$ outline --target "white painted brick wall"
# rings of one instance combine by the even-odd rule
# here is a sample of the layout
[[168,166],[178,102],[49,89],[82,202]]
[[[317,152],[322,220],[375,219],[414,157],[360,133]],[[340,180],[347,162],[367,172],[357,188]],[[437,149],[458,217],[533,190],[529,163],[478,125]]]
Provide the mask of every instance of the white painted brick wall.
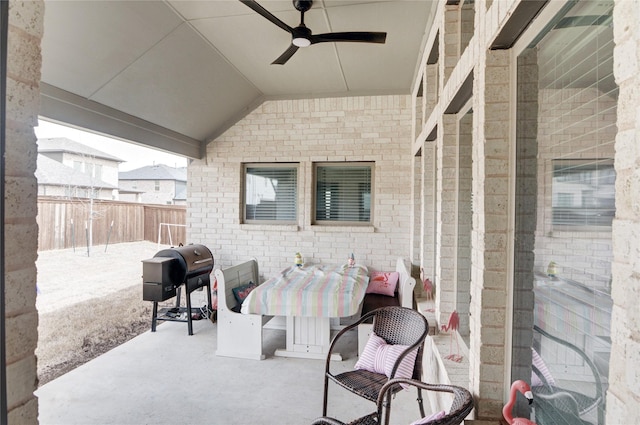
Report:
[[[397,256],[408,258],[410,251],[410,224],[412,204],[411,177],[411,100],[409,96],[374,96],[367,97],[272,101],[264,103],[208,146],[206,159],[190,163],[188,181],[188,225],[192,229],[188,237],[190,241],[207,245],[213,252],[217,266],[226,267],[254,256],[258,259],[263,277],[269,277],[292,264],[295,252],[300,251],[307,261],[319,263],[343,263],[352,251],[357,261],[375,270],[393,270]],[[374,182],[373,227],[311,225],[312,179],[312,164],[317,161],[375,161]],[[240,196],[242,164],[248,162],[299,162],[299,197],[297,226],[240,224],[242,205]]]

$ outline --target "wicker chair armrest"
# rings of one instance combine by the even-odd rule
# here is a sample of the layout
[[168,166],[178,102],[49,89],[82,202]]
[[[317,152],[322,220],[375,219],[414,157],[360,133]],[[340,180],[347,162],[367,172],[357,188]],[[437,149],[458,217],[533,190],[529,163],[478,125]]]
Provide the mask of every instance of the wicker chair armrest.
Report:
[[358,320],[348,325],[342,329],[335,335],[331,341],[328,351],[326,359],[325,370],[325,375],[330,373],[331,358],[334,348],[336,344],[343,334],[354,328],[355,328],[366,320],[374,316],[375,314],[375,310],[361,316]]
[[567,347],[576,353],[582,358],[592,371],[594,377],[596,389],[596,395],[595,399],[600,401],[604,401],[604,391],[601,376],[594,363],[581,349],[574,345],[562,339],[550,334],[536,325],[534,325],[534,330],[547,338],[564,346]]
[[[461,424],[464,420],[474,408],[474,401],[470,392],[466,389],[460,386],[439,384],[431,384],[413,379],[401,378],[395,378],[388,381],[382,388],[377,403],[380,409],[387,402],[386,415],[389,416],[391,411],[391,391],[394,386],[398,384],[406,384],[430,391],[444,392],[453,393],[454,399],[448,413],[442,418],[433,420],[427,423],[429,425],[454,425]],[[389,423],[388,418],[387,416],[387,423]]]

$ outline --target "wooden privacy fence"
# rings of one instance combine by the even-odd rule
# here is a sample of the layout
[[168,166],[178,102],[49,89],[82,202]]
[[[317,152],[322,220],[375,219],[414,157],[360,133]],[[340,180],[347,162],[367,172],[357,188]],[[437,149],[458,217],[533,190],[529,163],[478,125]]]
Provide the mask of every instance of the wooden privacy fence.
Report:
[[[87,247],[90,238],[93,247],[117,243],[147,240],[157,242],[160,235],[160,244],[169,244],[169,230],[172,244],[186,243],[186,207],[173,205],[153,205],[104,200],[62,199],[39,197],[37,221],[39,228],[39,250],[47,250],[80,247]],[[170,224],[160,226],[160,223]]]

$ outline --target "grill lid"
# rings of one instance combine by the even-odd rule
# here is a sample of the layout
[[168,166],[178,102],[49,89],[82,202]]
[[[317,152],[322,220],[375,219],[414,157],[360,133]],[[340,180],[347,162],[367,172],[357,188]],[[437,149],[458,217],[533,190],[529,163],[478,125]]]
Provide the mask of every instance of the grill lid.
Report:
[[214,260],[211,252],[206,246],[197,244],[191,244],[163,250],[156,253],[153,257],[164,257],[176,259],[171,264],[171,269],[169,273],[172,283],[178,285],[193,277],[204,274],[208,274],[212,271],[214,264]]

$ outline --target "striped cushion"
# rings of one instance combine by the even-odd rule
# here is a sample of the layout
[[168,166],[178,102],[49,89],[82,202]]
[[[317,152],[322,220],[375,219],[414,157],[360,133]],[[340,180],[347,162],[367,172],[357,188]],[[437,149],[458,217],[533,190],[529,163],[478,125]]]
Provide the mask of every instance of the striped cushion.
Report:
[[[552,386],[555,385],[555,381],[552,375],[544,361],[540,356],[535,349],[532,348],[532,363],[544,377],[548,384]],[[532,386],[543,386],[544,384],[538,375],[532,371],[531,382]]]
[[[368,341],[355,366],[356,369],[361,369],[385,375],[390,378],[393,367],[398,357],[409,347],[405,345],[393,345],[387,344],[385,340],[372,332]],[[406,355],[400,364],[394,377],[397,378],[411,378],[412,376],[417,350],[418,349],[414,349]]]
[[446,416],[446,412],[444,410],[430,415],[411,423],[411,425],[423,425],[435,420],[442,419]]

